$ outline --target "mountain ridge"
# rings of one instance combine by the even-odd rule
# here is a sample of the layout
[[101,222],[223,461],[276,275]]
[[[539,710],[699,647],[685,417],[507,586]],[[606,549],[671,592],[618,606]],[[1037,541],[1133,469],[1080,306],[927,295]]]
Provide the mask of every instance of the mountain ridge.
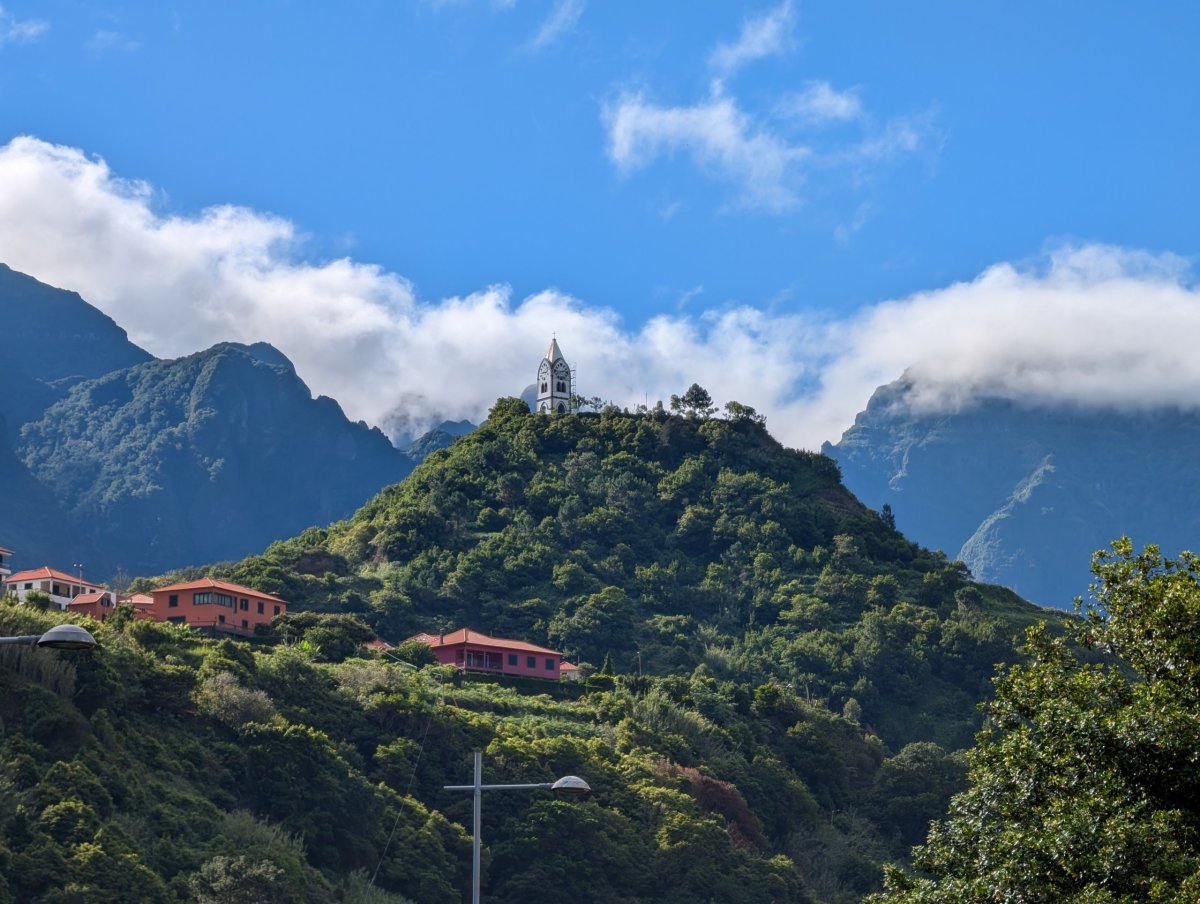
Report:
[[1137,411],[1078,406],[1021,404],[1004,398],[983,398],[953,413],[911,413],[906,402],[912,385],[902,380],[880,387],[838,442],[824,444],[823,451],[839,462],[847,486],[872,507],[889,506],[907,536],[964,561],[980,580],[1004,584],[1036,602],[1068,610],[1088,584],[1090,555],[1121,535],[1155,536],[1166,549],[1200,548],[1200,512],[1191,503],[1200,497],[1200,476],[1195,476],[1187,450],[1200,443],[1200,412],[1171,408]]

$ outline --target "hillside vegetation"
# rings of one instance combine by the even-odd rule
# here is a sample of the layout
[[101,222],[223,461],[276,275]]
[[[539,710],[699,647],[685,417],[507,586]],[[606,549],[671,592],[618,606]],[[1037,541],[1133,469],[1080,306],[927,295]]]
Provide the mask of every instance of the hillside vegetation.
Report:
[[[1,669],[5,808],[0,814],[0,851],[11,900],[293,901],[360,900],[375,869],[375,900],[458,900],[468,883],[470,798],[441,788],[470,781],[470,751],[484,750],[487,782],[547,781],[567,773],[585,776],[594,792],[580,801],[511,793],[484,798],[485,896],[495,902],[522,902],[546,889],[580,902],[855,901],[880,884],[883,862],[903,860],[966,779],[964,759],[996,661],[1011,660],[1020,628],[1046,615],[999,588],[974,585],[962,566],[913,545],[844,489],[829,458],[781,448],[750,410],[737,406],[729,418],[621,412],[554,418],[532,415],[519,399],[501,399],[483,426],[439,452],[344,522],[271,546],[264,554],[206,571],[285,596],[294,610],[275,627],[288,643],[259,646],[198,638],[185,628],[122,619],[96,627],[104,647],[91,657],[23,651]],[[428,662],[428,648],[398,646],[410,666],[363,654],[361,640],[462,626],[550,645],[602,671],[584,684],[469,680]],[[10,634],[45,616],[8,606],[0,611]]]
[[784,449],[754,417],[717,418],[617,411],[552,419],[531,415],[518,399],[500,400],[486,424],[429,459],[404,482],[385,490],[346,522],[308,532],[216,573],[283,595],[305,609],[356,614],[393,642],[420,631],[467,627],[562,648],[572,660],[597,667],[609,658],[619,673],[680,674],[700,668],[716,677],[777,684],[840,711],[846,706],[894,748],[920,738],[959,748],[968,744],[978,723],[975,703],[987,693],[995,662],[1007,657],[1022,626],[1046,615],[1001,588],[974,585],[963,566],[914,545],[844,489],[835,464],[823,455]]
[[148,362],[75,384],[66,396],[23,427],[15,448],[30,472],[64,504],[69,522],[86,526],[100,557],[87,563],[98,574],[111,574],[118,566],[136,574],[237,556],[308,526],[345,517],[382,487],[407,475],[413,463],[378,430],[348,421],[335,400],[313,396],[285,356],[269,345],[225,343],[183,358]]

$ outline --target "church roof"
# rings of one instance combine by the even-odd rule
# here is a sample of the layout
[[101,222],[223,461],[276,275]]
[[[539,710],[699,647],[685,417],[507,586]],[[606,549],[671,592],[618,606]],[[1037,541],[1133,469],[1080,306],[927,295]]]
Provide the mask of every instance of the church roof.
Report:
[[563,359],[563,356],[557,344],[556,338],[552,338],[546,357],[552,364],[558,360]]

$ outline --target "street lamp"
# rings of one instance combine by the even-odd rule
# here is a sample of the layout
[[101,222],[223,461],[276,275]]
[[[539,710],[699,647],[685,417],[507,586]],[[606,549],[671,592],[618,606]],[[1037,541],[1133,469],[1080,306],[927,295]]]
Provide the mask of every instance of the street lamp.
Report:
[[4,637],[0,637],[0,645],[6,644],[35,646],[51,649],[74,650],[92,650],[97,646],[97,642],[87,630],[74,624],[61,624],[51,628],[43,634]]
[[564,776],[553,782],[517,784],[482,784],[482,752],[476,751],[474,755],[474,783],[470,785],[456,785],[444,786],[444,790],[453,791],[473,791],[473,843],[472,866],[472,904],[480,904],[480,862],[481,792],[487,790],[531,790],[548,789],[560,794],[572,796],[581,795],[590,791],[589,785],[581,778],[572,775]]

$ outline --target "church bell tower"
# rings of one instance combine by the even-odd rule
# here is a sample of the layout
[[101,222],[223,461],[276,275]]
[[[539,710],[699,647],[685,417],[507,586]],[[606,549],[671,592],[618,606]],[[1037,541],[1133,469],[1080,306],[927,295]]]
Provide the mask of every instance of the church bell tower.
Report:
[[571,399],[574,391],[572,370],[564,358],[558,346],[556,339],[552,339],[546,356],[539,366],[537,378],[537,397],[536,410],[540,413],[551,413],[564,414],[571,411]]

